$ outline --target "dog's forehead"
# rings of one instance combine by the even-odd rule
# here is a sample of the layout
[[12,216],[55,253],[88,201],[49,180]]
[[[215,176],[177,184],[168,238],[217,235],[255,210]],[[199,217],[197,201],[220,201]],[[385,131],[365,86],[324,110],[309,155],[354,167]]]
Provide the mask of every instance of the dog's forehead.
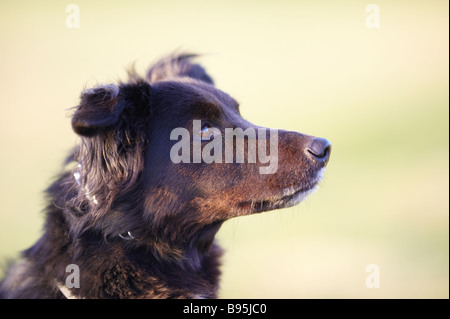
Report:
[[218,89],[212,85],[208,84],[201,83],[200,85],[195,85],[191,88],[201,95],[201,99],[205,99],[207,103],[214,104],[219,104],[232,107],[232,108],[236,109],[238,108],[238,104],[235,99],[228,94]]
[[229,108],[238,112],[239,108],[237,101],[228,94],[218,89],[212,85],[201,81],[186,78],[175,81],[166,81],[155,83],[154,87],[158,89],[164,100],[168,99],[172,101],[176,98],[177,104],[185,106],[198,104],[215,105],[222,108]]

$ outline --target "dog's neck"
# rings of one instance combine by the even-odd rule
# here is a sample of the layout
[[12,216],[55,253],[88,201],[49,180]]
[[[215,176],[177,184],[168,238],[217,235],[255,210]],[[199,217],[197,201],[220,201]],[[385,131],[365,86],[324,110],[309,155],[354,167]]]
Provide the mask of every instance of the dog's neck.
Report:
[[[219,269],[222,250],[210,239],[200,240],[192,243],[176,258],[175,253],[169,258],[163,259],[154,253],[158,249],[171,250],[167,247],[150,247],[130,245],[130,240],[115,240],[111,242],[104,241],[94,235],[72,244],[68,243],[64,244],[65,250],[53,240],[50,234],[45,233],[43,237],[27,255],[29,259],[33,260],[41,258],[46,250],[67,251],[64,255],[55,256],[57,260],[42,260],[46,270],[53,270],[45,274],[47,282],[52,285],[49,290],[55,289],[66,298],[178,298],[216,298],[220,273]],[[66,283],[72,274],[60,265],[76,264],[79,268],[80,274],[80,288],[70,288]]]
[[[77,218],[69,208],[63,208],[63,202],[54,202],[47,211],[46,231],[40,240],[26,252],[26,256],[42,273],[44,278],[38,280],[48,282],[47,291],[57,293],[60,297],[64,297],[58,284],[64,285],[70,274],[66,272],[66,265],[73,264],[80,266],[80,288],[70,289],[71,296],[81,298],[216,298],[218,289],[220,258],[222,251],[214,242],[214,237],[223,222],[218,222],[206,225],[174,225],[174,223],[165,223],[177,228],[177,232],[167,229],[155,228],[154,232],[147,230],[144,223],[140,229],[124,228],[122,232],[104,234],[102,230],[94,228],[92,224],[88,224],[83,233],[72,234],[71,227],[72,222],[77,222]],[[61,179],[49,192],[59,192],[70,186]],[[76,182],[74,175],[66,175],[72,183]],[[178,237],[173,237],[176,232]]]
[[[163,239],[136,233],[130,232],[132,237],[105,238],[97,234],[87,235],[76,243],[72,243],[75,253],[66,257],[70,262],[80,266],[81,278],[81,289],[70,289],[71,294],[68,296],[79,298],[94,298],[123,297],[123,291],[127,291],[131,298],[216,298],[218,289],[220,258],[222,251],[214,242],[214,237],[222,223],[217,223],[203,228],[184,242],[170,242]],[[96,287],[86,288],[83,283],[91,283],[97,281],[104,282],[98,289],[95,295],[91,295],[91,291],[95,293]],[[102,264],[87,268],[81,265],[96,263],[92,258],[109,261]],[[60,283],[64,283],[68,274],[61,278],[56,278]],[[118,278],[127,278],[123,283],[117,283]],[[89,252],[89,255],[76,253],[77,249],[81,252]],[[61,290],[59,286],[60,292],[67,292],[67,290]],[[83,278],[93,278],[84,281]]]
[[217,232],[220,228],[223,222],[221,221],[206,225],[194,227],[196,231],[180,233],[180,237],[172,238],[161,237],[150,232],[136,231],[127,231],[117,235],[126,247],[130,247],[132,249],[139,250],[141,255],[145,255],[150,254],[163,262],[167,262],[173,264],[180,264],[185,269],[189,268],[193,271],[196,271],[203,266],[201,264],[204,257],[208,255],[214,243],[214,239]]

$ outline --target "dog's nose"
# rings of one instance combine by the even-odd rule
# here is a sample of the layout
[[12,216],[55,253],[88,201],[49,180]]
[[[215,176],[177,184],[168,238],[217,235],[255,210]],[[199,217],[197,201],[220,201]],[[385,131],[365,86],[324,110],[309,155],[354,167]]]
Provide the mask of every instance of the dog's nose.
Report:
[[330,156],[331,150],[331,144],[327,139],[323,138],[314,138],[310,145],[307,149],[307,153],[309,154],[311,158],[317,162],[321,163],[325,166],[328,162]]

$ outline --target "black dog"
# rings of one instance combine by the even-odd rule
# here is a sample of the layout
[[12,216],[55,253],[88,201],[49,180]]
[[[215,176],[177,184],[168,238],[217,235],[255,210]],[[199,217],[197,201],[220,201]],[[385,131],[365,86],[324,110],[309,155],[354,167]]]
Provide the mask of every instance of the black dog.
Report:
[[[34,246],[23,252],[22,260],[12,265],[0,285],[0,296],[6,298],[217,298],[221,250],[214,242],[214,236],[224,221],[234,217],[295,205],[315,189],[329,158],[331,146],[327,140],[287,131],[265,130],[246,121],[240,116],[238,103],[227,94],[215,88],[211,78],[200,65],[190,62],[194,55],[174,55],[160,61],[150,68],[145,79],[131,73],[128,83],[102,85],[82,92],[80,105],[75,110],[72,122],[73,129],[82,139],[67,161],[75,164],[47,189],[48,203],[44,233]],[[235,135],[226,136],[232,129]]]

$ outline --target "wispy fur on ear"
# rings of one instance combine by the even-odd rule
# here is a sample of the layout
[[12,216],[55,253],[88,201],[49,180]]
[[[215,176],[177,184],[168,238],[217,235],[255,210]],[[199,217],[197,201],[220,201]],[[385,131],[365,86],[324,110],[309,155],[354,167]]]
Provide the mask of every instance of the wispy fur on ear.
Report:
[[[72,123],[74,129],[81,137],[81,142],[75,155],[79,165],[75,172],[79,177],[78,194],[74,204],[80,214],[78,222],[73,224],[72,231],[74,235],[85,229],[96,228],[96,221],[101,220],[108,212],[115,211],[116,219],[125,219],[116,225],[127,225],[127,219],[131,219],[134,210],[139,208],[138,203],[124,203],[121,199],[131,192],[138,192],[140,188],[139,180],[144,169],[144,157],[148,141],[148,125],[152,112],[150,100],[151,86],[146,82],[142,80],[134,83],[102,86],[83,91],[81,98],[81,103],[74,115]],[[120,229],[101,229],[105,234],[124,231]],[[83,214],[88,206],[89,214]],[[129,204],[133,207],[123,207]],[[119,213],[124,211],[128,214]]]
[[168,79],[175,77],[189,77],[195,79],[214,85],[213,79],[207,74],[205,70],[201,65],[197,64],[191,62],[191,59],[199,56],[195,54],[182,54],[180,55],[173,55],[159,61],[149,69],[146,76],[146,80],[151,83]]
[[77,134],[84,136],[92,136],[104,129],[116,123],[121,112],[123,105],[118,104],[119,87],[113,84],[99,86],[85,90],[81,93],[80,100],[80,104],[72,119],[72,127]]

